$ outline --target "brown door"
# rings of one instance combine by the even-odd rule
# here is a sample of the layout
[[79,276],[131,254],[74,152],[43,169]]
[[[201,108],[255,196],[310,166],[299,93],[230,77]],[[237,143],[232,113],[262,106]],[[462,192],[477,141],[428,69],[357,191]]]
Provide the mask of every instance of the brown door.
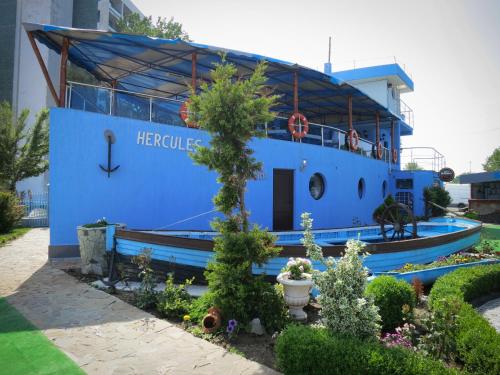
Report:
[[280,231],[293,230],[293,215],[294,175],[294,170],[274,169],[273,172],[273,230]]

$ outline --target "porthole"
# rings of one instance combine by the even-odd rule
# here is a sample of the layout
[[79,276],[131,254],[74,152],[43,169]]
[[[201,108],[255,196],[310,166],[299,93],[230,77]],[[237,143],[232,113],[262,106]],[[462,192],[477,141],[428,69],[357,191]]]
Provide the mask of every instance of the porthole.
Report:
[[387,181],[383,181],[382,186],[382,198],[384,199],[386,197],[387,193]]
[[316,200],[320,199],[323,195],[325,190],[325,183],[324,178],[320,173],[316,173],[311,176],[309,183],[309,191],[312,197]]
[[365,182],[363,178],[360,178],[358,182],[358,195],[360,199],[362,199],[365,193]]

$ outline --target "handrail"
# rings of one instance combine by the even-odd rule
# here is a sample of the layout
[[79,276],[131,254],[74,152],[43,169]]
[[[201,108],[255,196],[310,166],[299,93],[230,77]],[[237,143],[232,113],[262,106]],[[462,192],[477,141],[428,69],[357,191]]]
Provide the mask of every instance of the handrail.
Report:
[[[74,109],[73,98],[75,94],[83,101],[79,108],[76,104],[77,109],[87,110],[87,102],[91,106],[90,111],[112,115],[116,113],[119,108],[116,102],[116,94],[122,94],[145,99],[150,103],[143,103],[143,111],[138,111],[126,112],[130,117],[145,120],[152,122],[158,122],[157,115],[153,107],[153,100],[159,100],[165,102],[171,102],[177,105],[183,103],[186,99],[179,99],[167,98],[160,96],[135,92],[127,90],[72,81],[68,81],[66,88],[66,106]],[[288,136],[282,137],[287,130],[288,118],[279,115],[274,118],[279,121],[278,128],[270,128],[268,123],[263,125],[266,135],[270,138],[316,144],[325,147],[335,147],[339,149],[344,149],[345,141],[342,137],[346,137],[348,132],[330,125],[309,122],[310,132],[305,138],[295,140],[289,132]],[[86,87],[94,89],[107,91],[107,99],[101,108],[96,97],[94,100],[89,100],[86,96],[74,89],[78,86]],[[359,149],[358,153],[366,157],[372,158],[375,147],[375,143],[363,138],[359,138]],[[383,155],[382,160],[390,163],[391,159],[389,149],[383,147]],[[336,138],[325,138],[325,132],[328,131],[336,132]],[[312,130],[316,127],[320,129],[319,134],[313,134]],[[164,117],[160,123],[167,123]],[[169,125],[182,125],[174,122]],[[273,137],[272,131],[276,131]],[[172,117],[168,120],[172,121]]]

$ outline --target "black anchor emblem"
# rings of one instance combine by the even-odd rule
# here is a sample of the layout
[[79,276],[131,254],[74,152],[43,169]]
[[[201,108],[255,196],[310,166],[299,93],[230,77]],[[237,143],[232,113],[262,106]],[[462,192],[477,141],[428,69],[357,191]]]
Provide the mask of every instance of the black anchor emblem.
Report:
[[107,172],[109,178],[111,173],[116,171],[120,166],[120,165],[115,166],[117,167],[111,168],[112,160],[111,162],[112,151],[111,153],[112,144],[115,143],[116,139],[112,131],[108,130],[104,131],[104,136],[107,142],[108,146],[108,155],[107,168],[106,168],[99,164],[99,166],[103,171]]

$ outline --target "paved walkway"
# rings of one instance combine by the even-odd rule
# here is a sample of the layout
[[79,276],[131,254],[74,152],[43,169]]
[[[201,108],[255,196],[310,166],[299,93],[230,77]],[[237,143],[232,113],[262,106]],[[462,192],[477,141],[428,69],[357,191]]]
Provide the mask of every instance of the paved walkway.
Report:
[[497,298],[486,303],[482,305],[477,309],[491,324],[500,334],[500,298]]
[[278,374],[273,370],[234,354],[204,340],[197,338],[164,320],[159,319],[128,304],[115,297],[79,282],[62,271],[51,267],[47,262],[47,250],[49,233],[48,229],[33,229],[23,237],[0,249],[0,296],[7,297],[8,301],[83,369],[89,374],[215,374],[219,375]]

